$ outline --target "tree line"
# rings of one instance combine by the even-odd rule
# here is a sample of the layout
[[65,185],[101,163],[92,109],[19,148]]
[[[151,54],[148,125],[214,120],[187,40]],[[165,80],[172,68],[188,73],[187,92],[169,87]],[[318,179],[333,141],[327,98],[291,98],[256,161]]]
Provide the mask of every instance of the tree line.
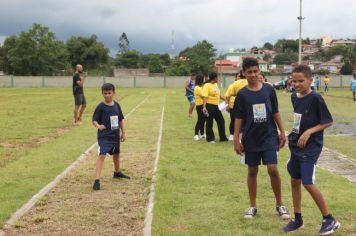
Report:
[[[114,57],[110,56],[110,51],[94,34],[88,37],[80,36],[72,36],[65,42],[58,39],[55,34],[47,27],[34,23],[28,31],[7,37],[0,49],[0,70],[8,74],[30,76],[70,75],[73,71],[73,67],[77,64],[83,64],[86,70],[90,70],[90,75],[98,75],[111,76],[113,72],[113,67],[130,68],[147,68],[152,73],[164,73],[169,76],[185,76],[191,73],[207,73],[213,70],[213,63],[217,56],[217,51],[211,43],[205,40],[199,41],[195,45],[188,47],[181,51],[177,57],[173,58],[167,53],[162,54],[154,53],[144,54],[131,48],[128,36],[123,32],[118,41],[118,52]],[[256,46],[250,50],[263,49],[275,50],[276,54],[273,59],[270,54],[265,54],[264,59],[273,63],[280,65],[289,65],[298,60],[298,40],[279,39],[274,45],[267,41],[260,49]],[[319,52],[305,59],[309,59],[325,61],[329,60],[336,55],[341,55],[344,63],[343,72],[348,73],[356,69],[356,46],[347,46],[341,45],[326,49],[320,48]],[[309,38],[303,40],[303,44],[310,44]]]

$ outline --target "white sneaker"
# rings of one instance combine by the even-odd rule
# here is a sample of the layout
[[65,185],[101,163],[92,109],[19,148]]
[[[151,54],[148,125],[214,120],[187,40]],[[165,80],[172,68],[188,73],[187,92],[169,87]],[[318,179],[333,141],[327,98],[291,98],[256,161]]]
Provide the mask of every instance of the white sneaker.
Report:
[[200,139],[206,139],[206,135],[204,134],[200,136]]
[[216,142],[214,141],[210,141],[210,143],[214,144]]
[[200,140],[199,136],[198,135],[194,135],[194,140],[196,141]]
[[234,139],[234,135],[230,134],[229,138],[228,139],[229,141],[233,141]]

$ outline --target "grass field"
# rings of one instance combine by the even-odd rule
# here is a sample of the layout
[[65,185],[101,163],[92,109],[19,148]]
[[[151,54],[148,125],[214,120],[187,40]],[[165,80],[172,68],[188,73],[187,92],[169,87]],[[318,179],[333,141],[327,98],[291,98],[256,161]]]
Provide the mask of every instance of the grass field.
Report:
[[[196,120],[187,118],[187,103],[182,91],[177,89],[120,89],[118,94],[122,97],[121,104],[125,112],[129,111],[149,94],[155,97],[166,96],[165,111],[161,156],[156,184],[156,193],[153,224],[153,235],[279,235],[284,224],[275,214],[273,196],[265,168],[260,168],[258,187],[258,217],[252,221],[243,220],[243,211],[248,205],[246,181],[246,167],[239,163],[239,158],[234,154],[231,142],[211,144],[201,141],[193,143],[193,128]],[[68,89],[0,89],[0,175],[0,225],[4,222],[10,215],[79,156],[82,152],[95,142],[95,129],[91,126],[89,121],[95,105],[101,101],[100,89],[86,89],[86,95],[89,106],[84,118],[87,122],[82,126],[71,126],[73,97]],[[342,222],[342,230],[336,235],[356,235],[356,187],[342,177],[336,176],[326,171],[317,169],[317,183],[323,192],[332,212]],[[350,91],[332,90],[325,98],[333,115],[340,118],[356,119],[356,104],[350,100]],[[303,210],[306,228],[297,235],[315,235],[320,225],[320,215],[310,196],[303,192]],[[354,158],[356,137],[338,137],[326,136],[326,146]],[[291,201],[289,179],[285,166],[289,153],[286,147],[280,154],[279,168],[282,176],[284,202],[291,209]],[[291,115],[290,94],[278,93],[280,109],[288,131],[291,126]],[[155,140],[157,135],[144,130],[135,134],[139,140],[148,136]],[[155,102],[143,105],[148,110],[153,110],[162,105]],[[146,115],[148,120],[151,116],[149,111]],[[228,119],[226,115],[226,130],[228,125]]]

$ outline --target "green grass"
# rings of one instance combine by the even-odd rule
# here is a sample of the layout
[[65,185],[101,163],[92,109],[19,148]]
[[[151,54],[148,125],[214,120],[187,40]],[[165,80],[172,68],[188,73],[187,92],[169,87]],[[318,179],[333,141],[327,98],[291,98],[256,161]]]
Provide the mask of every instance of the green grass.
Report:
[[[246,166],[239,164],[239,157],[234,153],[232,143],[223,143],[209,144],[203,141],[193,142],[193,132],[196,116],[191,119],[187,118],[188,104],[181,89],[119,89],[118,94],[126,96],[121,103],[125,115],[148,95],[146,91],[166,94],[165,115],[161,154],[157,179],[153,226],[153,235],[281,235],[281,228],[285,223],[275,215],[274,200],[265,167],[261,167],[258,179],[258,216],[252,221],[243,220],[243,212],[248,205],[246,178]],[[96,140],[96,132],[89,122],[94,108],[101,100],[100,89],[86,89],[86,95],[89,106],[84,118],[86,122],[83,126],[71,126],[73,99],[69,89],[0,89],[0,133],[0,147],[0,224],[4,223],[6,219],[24,203],[71,163]],[[342,229],[335,235],[356,235],[356,187],[344,178],[318,168],[317,175],[317,183],[328,203],[331,211],[342,223]],[[332,90],[325,98],[333,115],[356,119],[356,109],[350,109],[355,103],[347,100],[348,90]],[[303,211],[306,229],[294,235],[315,235],[320,225],[320,214],[310,196],[303,190]],[[291,209],[291,200],[289,176],[286,170],[286,164],[289,154],[288,148],[281,150],[279,168],[282,179],[282,186],[284,202]],[[353,154],[354,138],[346,137],[325,137],[326,145],[345,154]],[[291,113],[290,94],[278,93],[280,109],[287,131],[291,126]],[[157,109],[158,104],[145,104],[145,109]],[[143,131],[140,135],[152,135],[152,139],[156,139],[156,134],[148,134]],[[229,117],[225,115],[226,130],[228,130]],[[38,215],[38,221],[46,219],[46,215]],[[66,129],[64,133],[56,134],[58,129]],[[47,139],[42,143],[36,143],[41,137]],[[139,214],[135,218],[142,220],[143,215]],[[45,198],[37,204],[46,204]]]
[[[202,141],[194,142],[192,138],[195,119],[190,120],[185,117],[187,105],[184,99],[179,94],[176,96],[168,96],[166,104],[164,130],[158,176],[156,183],[156,192],[153,225],[153,235],[283,235],[281,230],[286,222],[281,220],[276,216],[274,208],[275,204],[268,177],[265,167],[261,167],[258,179],[258,194],[257,201],[259,212],[257,218],[251,221],[243,219],[243,213],[248,204],[248,198],[246,182],[246,166],[239,164],[239,157],[234,153],[232,142],[211,144]],[[323,192],[331,211],[343,223],[343,229],[335,235],[349,235],[356,234],[356,212],[355,185],[350,183],[344,178],[318,168],[317,173],[317,184]],[[303,211],[306,229],[294,235],[314,235],[318,232],[321,221],[321,216],[310,195],[303,190]],[[289,182],[290,178],[286,170],[286,164],[289,154],[288,148],[284,148],[280,154],[279,168],[282,179],[282,187],[284,202],[290,209],[292,208],[290,188]],[[290,94],[279,94],[280,109],[285,121],[285,126],[290,130],[292,120],[287,121],[291,116]],[[228,120],[225,116],[226,124]]]
[[[71,126],[72,119],[73,99],[69,89],[1,89],[0,94],[1,107],[7,107],[1,110],[0,130],[1,136],[0,144],[5,144],[11,148],[0,146],[0,165],[0,226],[15,211],[20,207],[42,188],[52,180],[83,153],[92,144],[96,142],[96,131],[90,121],[95,106],[102,100],[100,89],[86,89],[88,107],[84,117],[85,124],[81,126]],[[125,114],[140,102],[147,96],[142,89],[119,89],[118,95],[126,97],[122,100],[122,107]],[[56,130],[61,128],[69,129],[64,133],[59,135],[52,135]],[[39,137],[46,137],[46,141],[40,144],[36,143]]]

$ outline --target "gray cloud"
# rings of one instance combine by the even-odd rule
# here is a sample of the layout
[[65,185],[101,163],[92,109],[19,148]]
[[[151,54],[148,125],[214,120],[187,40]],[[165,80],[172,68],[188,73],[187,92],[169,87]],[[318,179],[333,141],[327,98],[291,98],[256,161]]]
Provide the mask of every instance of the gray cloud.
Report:
[[[219,51],[226,51],[233,48],[260,46],[267,41],[274,42],[280,38],[298,38],[298,30],[299,0],[270,0],[266,1],[256,0],[141,0],[132,1],[122,0],[85,0],[70,1],[66,0],[39,0],[35,1],[15,0],[2,0],[0,11],[0,42],[6,36],[28,30],[34,22],[47,26],[62,40],[66,40],[71,36],[96,34],[100,40],[113,52],[117,51],[117,41],[122,32],[127,32],[132,48],[145,52],[170,52],[171,33],[174,29],[177,52],[201,40],[205,39],[214,44]],[[303,0],[303,11],[305,17],[303,35],[311,38],[329,35],[336,37],[354,37],[356,33],[353,25],[356,20],[356,5],[353,0]]]

